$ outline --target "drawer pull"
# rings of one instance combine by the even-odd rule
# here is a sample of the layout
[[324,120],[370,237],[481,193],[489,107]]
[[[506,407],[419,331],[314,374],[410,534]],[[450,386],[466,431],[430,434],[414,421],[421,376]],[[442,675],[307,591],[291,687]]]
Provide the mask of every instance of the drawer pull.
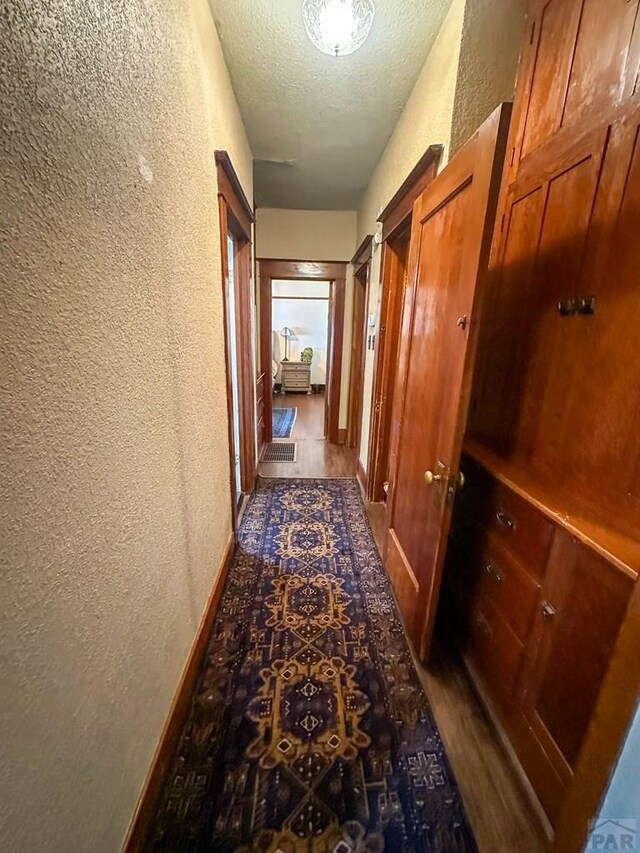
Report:
[[503,575],[496,565],[490,562],[485,567],[486,571],[493,580],[497,583],[501,583],[503,579]]
[[549,619],[553,618],[556,614],[556,610],[548,601],[543,601],[541,605],[541,611],[544,618]]
[[500,525],[513,531],[515,531],[517,527],[517,523],[515,519],[509,514],[502,510],[498,510],[496,513],[496,519]]

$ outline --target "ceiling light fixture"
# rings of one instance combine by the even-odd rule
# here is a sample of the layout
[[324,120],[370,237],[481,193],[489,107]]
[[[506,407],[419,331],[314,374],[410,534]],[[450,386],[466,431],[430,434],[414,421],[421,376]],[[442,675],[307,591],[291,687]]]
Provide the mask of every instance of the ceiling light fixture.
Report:
[[302,8],[304,24],[308,35],[315,46],[324,53],[335,56],[341,56],[353,53],[363,44],[370,32],[374,16],[373,0],[303,0]]

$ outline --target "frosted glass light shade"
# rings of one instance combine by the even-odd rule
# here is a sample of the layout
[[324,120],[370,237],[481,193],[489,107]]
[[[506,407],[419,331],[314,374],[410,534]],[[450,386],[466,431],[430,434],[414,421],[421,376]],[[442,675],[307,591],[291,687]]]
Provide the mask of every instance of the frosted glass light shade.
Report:
[[303,0],[302,8],[304,25],[313,44],[324,53],[335,56],[343,56],[354,52],[363,44],[370,32],[374,16],[374,7],[373,0]]

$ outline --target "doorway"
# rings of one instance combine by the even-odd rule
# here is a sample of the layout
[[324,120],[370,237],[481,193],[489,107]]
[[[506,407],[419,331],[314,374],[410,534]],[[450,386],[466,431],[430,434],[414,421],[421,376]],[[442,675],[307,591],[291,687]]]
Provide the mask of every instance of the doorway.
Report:
[[251,285],[251,234],[253,214],[227,153],[218,150],[215,155],[217,167],[224,313],[223,318],[224,327],[229,450],[230,460],[229,474],[233,524],[235,529],[238,513],[243,497],[253,491],[256,475],[256,452],[255,385],[252,330],[253,320]]
[[321,440],[326,437],[326,400],[329,324],[330,281],[278,280],[273,279],[271,288],[272,342],[272,440],[291,438]]
[[[267,476],[349,476],[354,473],[351,456],[336,445],[344,444],[344,434],[339,424],[346,279],[346,262],[318,262],[259,259],[259,309],[261,396],[264,445],[268,455],[280,456],[280,448],[272,446],[285,441],[295,444],[286,461],[265,462],[265,452],[261,452],[260,473]],[[283,408],[296,410],[290,436],[285,437],[274,433],[274,413]],[[308,366],[302,359],[303,350],[314,349]]]
[[370,271],[373,241],[373,236],[368,234],[351,261],[354,267],[354,290],[352,324],[352,339],[349,393],[349,408],[347,434],[347,445],[355,450],[359,455],[362,427],[364,382],[365,363],[367,342],[367,310],[369,294]]
[[374,368],[367,461],[366,495],[369,501],[386,504],[391,482],[391,455],[390,451],[394,393],[396,388],[405,297],[411,294],[413,285],[407,278],[413,207],[416,200],[436,176],[443,150],[441,145],[432,145],[426,150],[392,198],[379,217],[382,227],[381,281],[378,302],[379,319]]

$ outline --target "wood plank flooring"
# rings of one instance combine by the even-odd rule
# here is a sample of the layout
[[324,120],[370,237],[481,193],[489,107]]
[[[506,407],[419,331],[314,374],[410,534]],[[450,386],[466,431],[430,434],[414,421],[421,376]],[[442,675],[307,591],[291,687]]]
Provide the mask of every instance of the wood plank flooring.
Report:
[[352,477],[356,475],[357,457],[356,451],[342,446],[330,444],[324,439],[324,395],[289,394],[285,395],[276,394],[273,398],[273,407],[296,407],[298,411],[290,439],[297,443],[297,455],[295,463],[259,463],[259,475],[266,477]]
[[[543,853],[549,846],[543,825],[519,774],[473,689],[462,663],[444,639],[440,637],[427,670],[416,659],[416,666],[429,699],[464,800],[480,853]],[[342,446],[330,445],[323,439],[324,419],[324,396],[274,395],[274,406],[297,406],[298,412],[291,438],[298,443],[297,463],[260,463],[259,474],[269,477],[356,477],[357,452]],[[386,547],[386,530],[385,507],[381,504],[365,503],[378,549],[383,553]]]

